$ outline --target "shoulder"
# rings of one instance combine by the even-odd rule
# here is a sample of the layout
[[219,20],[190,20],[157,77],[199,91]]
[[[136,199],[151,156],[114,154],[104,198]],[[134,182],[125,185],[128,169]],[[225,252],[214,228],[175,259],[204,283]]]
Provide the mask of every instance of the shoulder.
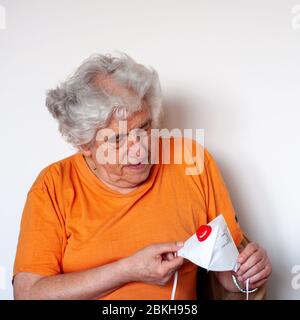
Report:
[[[186,171],[187,175],[197,175],[201,174],[204,170],[211,163],[215,161],[212,155],[204,145],[203,142],[197,140],[192,138],[186,137],[171,137],[169,140],[169,146],[171,163],[181,164],[181,166],[175,166],[178,168],[180,167]],[[162,152],[165,153],[169,150],[164,148],[164,143],[162,143]]]
[[76,158],[80,155],[76,152],[75,154],[54,162],[45,167],[39,172],[30,189],[29,192],[37,190],[42,191],[46,191],[56,186],[62,180],[63,176],[67,174],[73,166]]

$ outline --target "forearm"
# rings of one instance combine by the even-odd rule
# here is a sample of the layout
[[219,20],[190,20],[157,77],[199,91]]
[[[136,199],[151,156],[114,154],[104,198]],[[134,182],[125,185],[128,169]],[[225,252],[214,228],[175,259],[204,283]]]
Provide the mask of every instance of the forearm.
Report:
[[126,259],[121,259],[121,260],[95,268],[84,271],[63,274],[52,276],[43,277],[38,280],[26,290],[18,290],[18,292],[15,296],[16,299],[31,299],[29,300],[39,299],[95,299],[105,295],[115,290],[121,286],[131,281],[128,269],[128,264]]

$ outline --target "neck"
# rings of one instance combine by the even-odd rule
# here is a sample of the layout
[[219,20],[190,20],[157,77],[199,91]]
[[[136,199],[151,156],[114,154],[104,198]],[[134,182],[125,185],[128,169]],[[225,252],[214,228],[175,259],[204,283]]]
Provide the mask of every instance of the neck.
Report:
[[107,181],[108,179],[108,178],[106,179],[102,177],[97,168],[94,164],[92,160],[88,157],[84,156],[84,158],[89,168],[96,177],[104,184],[111,189],[118,192],[122,194],[126,194],[131,192],[135,190],[137,187],[138,186],[132,187],[120,187],[113,184]]
[[97,176],[100,181],[101,179],[101,183],[102,182],[111,189],[118,192],[123,194],[127,194],[135,190],[138,187],[119,187],[109,183],[109,182],[106,181]]

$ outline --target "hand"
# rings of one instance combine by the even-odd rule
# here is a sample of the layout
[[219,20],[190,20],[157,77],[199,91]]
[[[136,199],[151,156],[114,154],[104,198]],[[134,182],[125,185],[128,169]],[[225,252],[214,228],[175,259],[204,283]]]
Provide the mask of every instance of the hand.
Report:
[[262,286],[268,279],[272,271],[272,268],[266,251],[261,247],[257,243],[252,242],[247,245],[239,255],[237,261],[240,263],[240,267],[236,273],[238,277],[237,276],[238,281],[243,282],[244,286],[246,285],[246,281],[249,277],[250,290],[251,289]]
[[142,249],[138,251],[130,257],[126,258],[129,276],[131,281],[138,281],[161,285],[165,285],[169,281],[172,276],[182,265],[184,259],[181,257],[177,257],[174,253],[182,247],[184,243],[178,242],[173,242],[169,243],[162,243],[151,245]]

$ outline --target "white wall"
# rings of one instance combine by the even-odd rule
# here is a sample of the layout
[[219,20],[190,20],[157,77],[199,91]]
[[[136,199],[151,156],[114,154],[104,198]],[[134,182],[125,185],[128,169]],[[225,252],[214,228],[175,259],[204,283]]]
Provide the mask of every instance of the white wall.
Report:
[[1,149],[0,182],[1,212],[0,235],[0,298],[12,299],[12,291],[10,280],[21,215],[26,193],[39,171],[45,166],[72,153],[72,149],[59,136],[56,123],[51,119],[44,106],[45,90],[55,85],[78,66],[83,59],[95,52],[105,53],[115,49],[123,50],[140,62],[152,65],[159,71],[163,88],[168,101],[169,118],[166,123],[169,127],[192,128],[204,128],[206,146],[214,155],[222,170],[242,225],[249,236],[267,248],[275,269],[269,285],[269,299],[300,299],[300,289],[292,288],[292,267],[300,264],[300,218],[299,214],[300,148],[299,136],[300,68],[300,20],[296,16],[298,0],[193,0],[177,1],[171,0],[131,1],[76,0],[30,0],[24,1],[0,0],[0,4],[5,8],[6,28],[0,28],[0,71]]

